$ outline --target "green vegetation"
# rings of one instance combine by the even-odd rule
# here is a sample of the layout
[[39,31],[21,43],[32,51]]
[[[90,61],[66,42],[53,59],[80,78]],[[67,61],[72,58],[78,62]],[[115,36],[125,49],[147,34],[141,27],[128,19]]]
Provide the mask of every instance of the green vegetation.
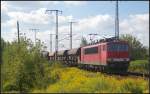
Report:
[[49,68],[48,61],[43,58],[41,58],[40,54],[40,50],[42,46],[40,42],[41,41],[37,42],[37,45],[35,46],[28,41],[23,38],[21,38],[21,40],[19,44],[15,41],[11,43],[6,43],[6,45],[3,49],[2,62],[2,66],[1,64],[2,69],[1,73],[2,79],[2,92],[30,92],[31,89],[36,87],[37,88],[45,88],[49,83],[47,82],[51,81],[51,78],[49,72],[50,69]]
[[80,45],[82,48],[82,46],[86,46],[88,43],[85,37],[82,37]]
[[[57,81],[54,83],[49,85],[47,88],[43,89],[35,89],[31,92],[38,93],[36,92],[47,93],[84,93],[121,93],[148,93],[149,91],[148,85],[148,81],[141,78],[130,78],[132,77],[123,78],[125,77],[119,78],[115,76],[110,76],[102,74],[99,72],[91,72],[83,70],[77,69],[79,68],[71,67],[73,68],[65,67],[60,67],[59,63],[57,66],[57,69],[55,66],[54,70],[51,71],[50,74],[52,73],[54,78],[58,77],[57,78]],[[58,66],[59,64],[59,68]]]
[[134,60],[136,61],[132,61],[130,62],[129,71],[137,72],[144,73],[149,73],[149,64],[148,60]]

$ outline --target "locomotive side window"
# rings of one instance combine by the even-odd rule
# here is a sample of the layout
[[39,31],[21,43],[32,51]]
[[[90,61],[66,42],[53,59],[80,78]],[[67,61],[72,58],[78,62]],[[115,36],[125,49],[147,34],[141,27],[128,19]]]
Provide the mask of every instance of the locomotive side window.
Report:
[[91,48],[87,48],[84,50],[84,54],[94,54],[98,53],[98,47],[93,47]]

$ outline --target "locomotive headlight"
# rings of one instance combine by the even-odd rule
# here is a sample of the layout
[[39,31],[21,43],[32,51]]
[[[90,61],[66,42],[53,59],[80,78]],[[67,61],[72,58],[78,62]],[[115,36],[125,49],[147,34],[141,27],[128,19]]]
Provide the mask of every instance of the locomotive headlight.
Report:
[[112,59],[110,58],[108,58],[107,61],[112,61]]
[[128,58],[126,58],[126,61],[130,61],[130,59]]

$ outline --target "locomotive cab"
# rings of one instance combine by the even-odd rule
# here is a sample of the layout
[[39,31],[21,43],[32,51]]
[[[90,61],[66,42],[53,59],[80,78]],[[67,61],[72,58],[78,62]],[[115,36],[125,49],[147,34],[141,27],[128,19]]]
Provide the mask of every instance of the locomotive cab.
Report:
[[122,41],[117,41],[115,42],[111,42],[107,43],[107,63],[109,68],[115,70],[117,70],[126,71],[129,65],[129,60],[130,62],[129,55],[129,46],[126,42]]

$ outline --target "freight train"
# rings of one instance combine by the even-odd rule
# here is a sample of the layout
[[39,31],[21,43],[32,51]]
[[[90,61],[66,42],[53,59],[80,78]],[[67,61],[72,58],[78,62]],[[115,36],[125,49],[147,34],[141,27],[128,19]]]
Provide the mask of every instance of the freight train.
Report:
[[126,72],[128,68],[130,60],[129,55],[129,46],[127,42],[126,41],[118,40],[114,39],[116,38],[107,38],[102,40],[95,42],[97,43],[92,43],[88,45],[81,47],[68,50],[66,50],[58,51],[56,56],[56,52],[52,53],[49,53],[48,58],[51,61],[57,60],[62,62],[62,63],[66,64],[70,66],[77,66],[81,68],[91,69],[101,71],[111,71]]

